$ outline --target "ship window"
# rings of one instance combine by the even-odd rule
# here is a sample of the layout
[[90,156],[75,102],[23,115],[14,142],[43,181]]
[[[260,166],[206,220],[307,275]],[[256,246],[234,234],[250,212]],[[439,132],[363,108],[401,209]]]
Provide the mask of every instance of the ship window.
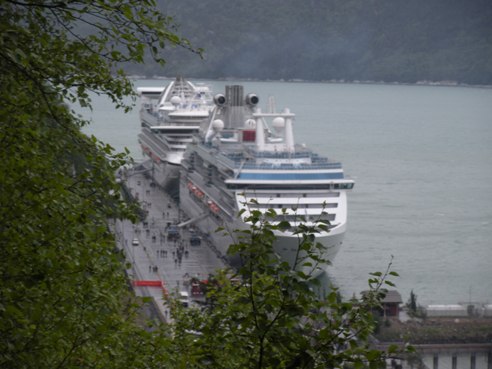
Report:
[[319,220],[323,220],[331,222],[335,220],[335,214],[327,214],[315,215],[305,216],[297,214],[280,214],[276,216],[274,220],[276,221],[299,222],[318,222]]
[[334,189],[352,189],[354,184],[352,183],[336,183],[338,184],[334,184]]
[[234,132],[232,131],[222,131],[221,134],[221,138],[233,138],[234,136]]
[[323,214],[318,218],[321,220],[334,221],[335,219],[335,214]]
[[277,193],[276,196],[277,198],[281,197],[281,195]]
[[287,201],[282,204],[272,204],[269,202],[267,203],[263,202],[259,199],[257,199],[259,203],[255,203],[254,206],[257,209],[283,208],[301,208],[320,209],[337,208],[339,204],[335,203],[326,203],[324,204],[320,203],[312,204],[314,203],[308,204],[301,204],[289,202]]

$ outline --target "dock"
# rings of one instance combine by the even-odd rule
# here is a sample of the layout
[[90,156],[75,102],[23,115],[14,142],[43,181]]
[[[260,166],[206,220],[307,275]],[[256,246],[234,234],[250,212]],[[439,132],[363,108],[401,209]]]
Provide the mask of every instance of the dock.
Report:
[[203,302],[204,296],[200,293],[198,281],[205,283],[211,274],[215,274],[217,269],[221,269],[227,267],[226,261],[217,254],[215,249],[208,240],[207,236],[200,233],[180,210],[177,204],[163,189],[156,185],[145,173],[134,168],[126,170],[124,181],[127,191],[133,199],[137,200],[146,215],[141,222],[134,224],[127,220],[115,222],[114,229],[118,247],[124,251],[127,263],[132,266],[128,269],[128,275],[137,295],[151,297],[158,311],[159,319],[165,322],[169,322],[169,309],[166,303],[166,297],[170,294],[176,296],[188,296],[190,304]]

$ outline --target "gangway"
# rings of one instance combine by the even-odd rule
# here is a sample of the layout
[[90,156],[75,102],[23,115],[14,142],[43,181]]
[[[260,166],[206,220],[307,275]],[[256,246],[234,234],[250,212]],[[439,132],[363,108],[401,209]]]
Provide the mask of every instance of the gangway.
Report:
[[181,223],[176,226],[179,228],[181,228],[200,220],[208,216],[210,214],[207,212],[201,214],[196,217]]

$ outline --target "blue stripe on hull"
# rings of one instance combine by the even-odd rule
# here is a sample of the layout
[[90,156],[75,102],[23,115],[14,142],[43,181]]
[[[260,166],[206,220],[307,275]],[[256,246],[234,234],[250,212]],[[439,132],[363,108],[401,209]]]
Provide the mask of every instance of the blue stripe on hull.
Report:
[[343,179],[344,177],[342,172],[337,173],[240,173],[239,178],[237,179],[248,180],[313,180],[336,179]]

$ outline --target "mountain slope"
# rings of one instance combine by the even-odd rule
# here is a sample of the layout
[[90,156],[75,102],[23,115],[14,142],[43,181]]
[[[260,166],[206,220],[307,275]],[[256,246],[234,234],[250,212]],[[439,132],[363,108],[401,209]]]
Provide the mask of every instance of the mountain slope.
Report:
[[214,78],[234,77],[239,78],[329,80],[333,79],[414,82],[425,80],[441,81],[448,80],[474,84],[492,84],[492,2],[488,0],[372,0],[367,1],[351,0],[256,0],[227,2],[215,0],[174,0],[159,2],[163,12],[173,17],[180,26],[179,33],[190,39],[193,45],[205,49],[204,59],[180,50],[164,50],[168,63],[163,71],[149,63],[143,73],[148,75],[159,74],[173,75],[181,74],[193,77]]

